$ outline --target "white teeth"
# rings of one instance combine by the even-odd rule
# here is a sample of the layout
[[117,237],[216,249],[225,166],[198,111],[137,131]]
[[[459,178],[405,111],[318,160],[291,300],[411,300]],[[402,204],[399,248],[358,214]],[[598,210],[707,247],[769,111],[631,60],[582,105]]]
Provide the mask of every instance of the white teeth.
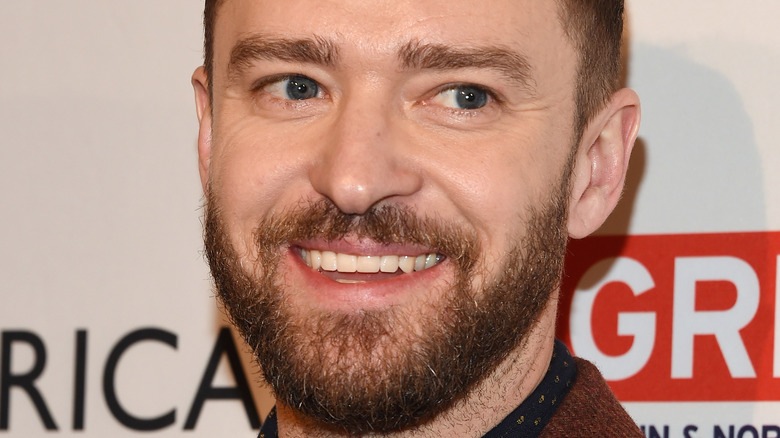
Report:
[[375,273],[379,272],[381,263],[381,257],[377,256],[357,256],[357,272],[366,273]]
[[425,260],[425,267],[426,269],[431,267],[435,265],[437,261],[437,255],[432,253],[433,254],[428,254]]
[[345,254],[341,253],[337,253],[337,270],[340,272],[351,273],[357,271],[357,256],[353,255]]
[[321,269],[327,271],[337,271],[337,260],[336,253],[329,251],[321,251],[321,261],[322,259]]
[[393,273],[397,271],[399,267],[399,257],[395,255],[387,255],[381,257],[380,271],[386,273]]
[[320,251],[307,251],[310,255],[311,260],[311,264],[307,263],[312,269],[317,270],[322,266],[322,256]]
[[420,255],[415,258],[415,262],[414,267],[415,271],[419,271],[424,269],[425,267],[426,259],[426,255]]
[[399,256],[399,267],[402,271],[406,273],[410,273],[414,271],[415,258],[410,256]]
[[375,273],[379,272],[390,273],[396,273],[399,269],[405,273],[427,269],[437,264],[440,257],[434,253],[411,256],[386,255],[380,256],[361,256],[329,251],[310,250],[302,249],[300,254],[305,264],[315,270],[336,271],[346,273]]

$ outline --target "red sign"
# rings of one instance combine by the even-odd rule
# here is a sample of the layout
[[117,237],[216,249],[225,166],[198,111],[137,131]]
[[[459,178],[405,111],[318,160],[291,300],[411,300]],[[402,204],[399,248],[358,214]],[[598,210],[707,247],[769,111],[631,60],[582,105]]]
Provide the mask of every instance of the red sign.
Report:
[[597,236],[570,242],[560,304],[558,335],[575,353],[596,363],[621,401],[780,401],[780,288],[777,274],[780,267],[780,232],[628,236]]

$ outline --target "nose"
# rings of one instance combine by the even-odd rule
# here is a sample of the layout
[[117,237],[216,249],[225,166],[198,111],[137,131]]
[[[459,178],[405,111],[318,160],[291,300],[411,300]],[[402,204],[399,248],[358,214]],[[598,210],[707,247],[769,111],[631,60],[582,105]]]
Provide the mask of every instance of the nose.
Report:
[[342,212],[350,214],[362,214],[381,201],[391,198],[409,196],[420,190],[422,183],[421,177],[411,164],[410,149],[401,128],[402,121],[395,119],[388,109],[379,105],[350,102],[344,105],[329,126],[322,143],[319,156],[311,168],[309,176],[312,186],[317,192],[331,200]]

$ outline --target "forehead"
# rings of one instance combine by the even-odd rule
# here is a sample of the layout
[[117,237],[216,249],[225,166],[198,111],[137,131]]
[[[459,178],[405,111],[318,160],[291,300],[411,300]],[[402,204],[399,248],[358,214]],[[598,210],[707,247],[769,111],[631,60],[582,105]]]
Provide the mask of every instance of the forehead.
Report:
[[225,66],[232,49],[238,41],[257,35],[299,38],[317,37],[333,43],[346,58],[354,61],[370,63],[397,56],[399,49],[413,42],[470,47],[496,46],[510,48],[533,62],[535,68],[551,72],[558,71],[575,59],[573,50],[564,34],[558,14],[557,2],[550,0],[490,0],[478,2],[471,0],[376,0],[222,0],[215,21],[214,42],[215,66]]

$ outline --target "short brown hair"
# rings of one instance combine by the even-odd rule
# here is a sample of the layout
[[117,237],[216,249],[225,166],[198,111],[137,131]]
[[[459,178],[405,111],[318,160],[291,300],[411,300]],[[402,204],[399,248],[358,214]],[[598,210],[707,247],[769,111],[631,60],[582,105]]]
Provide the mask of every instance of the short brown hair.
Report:
[[[556,0],[559,8],[559,18],[566,34],[579,54],[578,68],[575,95],[576,108],[575,121],[575,135],[579,135],[593,116],[606,104],[612,93],[619,87],[620,63],[620,49],[623,26],[623,18],[624,4],[623,0]],[[214,29],[218,7],[225,0],[205,0],[204,17],[204,65],[207,73],[209,93],[211,94],[211,81],[213,70],[213,51]]]
[[207,75],[209,95],[211,96],[212,92],[212,81],[214,56],[213,52],[214,40],[214,29],[216,21],[217,9],[224,0],[205,0],[203,23],[204,31],[204,65]]
[[592,117],[605,106],[612,94],[619,88],[621,56],[621,41],[623,29],[624,0],[557,0],[559,7],[559,15],[564,31],[574,46],[579,56],[575,95],[576,108],[575,131],[580,134]]

